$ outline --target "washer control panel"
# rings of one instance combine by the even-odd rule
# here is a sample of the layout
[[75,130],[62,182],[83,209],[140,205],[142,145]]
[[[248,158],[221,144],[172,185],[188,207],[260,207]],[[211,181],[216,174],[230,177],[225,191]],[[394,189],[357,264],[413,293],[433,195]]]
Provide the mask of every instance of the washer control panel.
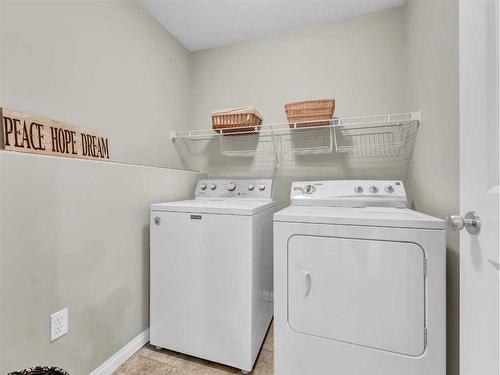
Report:
[[267,199],[272,199],[273,185],[273,180],[269,179],[253,180],[255,179],[236,179],[232,180],[220,179],[216,179],[212,180],[200,180],[196,186],[195,197],[224,198],[236,198]]
[[392,180],[336,180],[334,181],[316,181],[296,182],[292,183],[290,199],[292,204],[300,205],[323,206],[362,207],[367,207],[371,206],[380,207],[407,207],[407,199],[405,189],[402,181]]

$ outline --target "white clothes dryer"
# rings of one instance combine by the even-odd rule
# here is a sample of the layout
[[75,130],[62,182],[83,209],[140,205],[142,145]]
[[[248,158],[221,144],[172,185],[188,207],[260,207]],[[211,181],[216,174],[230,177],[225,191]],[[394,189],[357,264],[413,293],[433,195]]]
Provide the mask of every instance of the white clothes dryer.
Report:
[[446,375],[445,267],[446,263],[444,221],[407,208],[406,195],[402,181],[319,181],[315,182],[293,182],[291,192],[291,205],[274,214],[274,317],[275,373],[279,375],[324,375]]
[[272,199],[273,180],[200,180],[197,185],[194,200],[151,204],[150,244],[150,343],[154,345],[235,367],[247,371],[251,371],[271,320],[273,312],[272,301],[273,288],[272,279],[272,216],[275,211],[275,203]]

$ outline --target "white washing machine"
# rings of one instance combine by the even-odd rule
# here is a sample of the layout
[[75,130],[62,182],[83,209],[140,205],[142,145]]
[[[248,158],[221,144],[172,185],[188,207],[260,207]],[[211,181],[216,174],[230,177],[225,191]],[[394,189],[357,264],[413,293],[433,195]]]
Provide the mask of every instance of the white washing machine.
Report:
[[275,203],[272,199],[273,180],[200,180],[196,186],[195,199],[151,205],[150,246],[150,343],[154,345],[235,367],[247,371],[251,371],[271,320],[273,312],[272,301],[273,288],[272,271],[272,216],[275,211]]
[[321,181],[316,182],[296,182],[292,184],[291,205],[274,215],[274,316],[275,373],[279,375],[334,374],[347,375],[446,375],[445,310],[445,228],[442,220],[406,208],[407,200],[402,181]]

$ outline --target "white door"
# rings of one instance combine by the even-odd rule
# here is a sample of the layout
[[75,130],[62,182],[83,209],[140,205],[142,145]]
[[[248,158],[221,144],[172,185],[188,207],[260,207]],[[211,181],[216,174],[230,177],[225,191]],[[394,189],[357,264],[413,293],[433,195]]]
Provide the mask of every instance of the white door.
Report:
[[[461,231],[460,238],[460,375],[499,375],[499,369],[499,179],[498,164],[499,158],[498,75],[499,42],[498,35],[498,0],[461,0],[459,4],[460,14],[460,188],[460,213],[464,218],[467,212],[475,211],[480,219],[481,227],[478,234],[471,234],[467,229],[474,232],[473,221]],[[455,223],[461,226],[462,222],[456,219]]]
[[407,355],[416,357],[425,351],[425,280],[424,251],[420,245],[411,242],[294,235],[288,240],[288,321],[291,328],[295,331],[324,338]]

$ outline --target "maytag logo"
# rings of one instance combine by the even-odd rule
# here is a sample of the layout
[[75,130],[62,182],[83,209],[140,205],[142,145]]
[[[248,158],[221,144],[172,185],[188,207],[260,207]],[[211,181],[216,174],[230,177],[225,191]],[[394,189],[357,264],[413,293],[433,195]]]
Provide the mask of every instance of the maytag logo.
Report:
[[200,220],[202,219],[202,215],[190,215],[190,218],[194,220]]

